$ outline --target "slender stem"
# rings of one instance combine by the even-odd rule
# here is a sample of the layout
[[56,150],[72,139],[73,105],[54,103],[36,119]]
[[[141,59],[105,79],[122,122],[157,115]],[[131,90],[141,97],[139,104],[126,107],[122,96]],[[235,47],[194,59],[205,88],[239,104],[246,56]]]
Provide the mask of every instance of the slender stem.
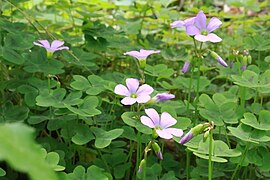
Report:
[[212,135],[213,137],[212,132],[212,130],[210,130],[209,133],[209,152],[208,167],[208,180],[212,180],[212,142],[213,138]]
[[191,91],[193,79],[194,69],[192,65],[191,67],[191,75],[189,83],[188,92],[188,99],[186,109],[187,114],[188,114],[190,101],[191,97]]
[[198,107],[199,93],[200,79],[200,67],[201,61],[199,58],[198,65],[198,70],[197,83],[196,92],[195,107],[195,118],[196,116],[195,120],[195,124],[197,124],[198,112]]
[[240,97],[241,101],[240,104],[243,109],[245,108],[245,102],[246,88],[241,86],[240,89]]
[[238,170],[241,165],[242,167],[242,164],[245,158],[247,151],[249,147],[250,143],[247,143],[246,147],[243,154],[241,159],[237,165],[236,169],[234,171],[233,175],[231,176],[231,180],[233,180],[235,177]]
[[144,151],[144,159],[146,163],[145,162],[145,167],[143,167],[143,180],[146,180],[146,170],[147,158],[147,154],[151,149],[151,147],[154,142],[154,140],[151,140],[148,144]]
[[189,180],[190,172],[190,152],[187,148],[186,150],[186,179]]

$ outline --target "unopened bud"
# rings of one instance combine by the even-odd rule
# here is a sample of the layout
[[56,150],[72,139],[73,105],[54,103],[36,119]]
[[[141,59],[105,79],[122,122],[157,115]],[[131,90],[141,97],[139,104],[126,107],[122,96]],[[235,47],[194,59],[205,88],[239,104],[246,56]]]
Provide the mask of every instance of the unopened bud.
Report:
[[146,161],[144,158],[143,160],[141,160],[138,170],[138,173],[143,173],[141,172],[145,169]]
[[163,158],[162,154],[161,149],[157,143],[156,142],[152,144],[152,147],[155,153],[160,160],[163,160]]
[[191,130],[190,130],[186,135],[182,137],[179,143],[182,144],[184,144],[191,140],[193,137],[194,136]]
[[248,55],[247,58],[248,64],[251,64],[252,63],[252,59],[251,55]]
[[185,62],[183,68],[182,66],[182,71],[181,69],[182,73],[186,74],[184,73],[187,73],[189,71],[190,63],[191,62]]
[[215,52],[214,51],[210,51],[211,56],[216,59],[219,63],[220,64],[225,67],[228,67],[227,63]]
[[203,141],[204,143],[207,139],[209,135],[209,130],[205,132],[203,136]]

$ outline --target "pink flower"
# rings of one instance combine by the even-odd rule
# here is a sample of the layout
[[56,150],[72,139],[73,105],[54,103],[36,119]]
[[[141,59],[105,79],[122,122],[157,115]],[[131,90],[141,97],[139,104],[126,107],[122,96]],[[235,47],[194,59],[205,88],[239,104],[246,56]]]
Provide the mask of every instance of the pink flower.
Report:
[[222,39],[215,34],[211,32],[218,28],[222,25],[222,23],[218,18],[214,17],[211,18],[207,24],[207,21],[206,16],[203,11],[200,11],[197,15],[194,21],[194,24],[189,25],[186,27],[186,31],[188,35],[194,36],[195,39],[201,42],[205,42],[207,41],[214,42],[214,43],[222,41]]
[[67,50],[70,48],[66,46],[62,46],[64,43],[64,41],[56,40],[52,41],[51,46],[50,43],[47,41],[49,40],[38,40],[39,43],[35,42],[32,43],[38,46],[43,47],[49,52],[53,52],[66,49]]
[[145,113],[149,116],[141,116],[140,121],[141,119],[142,124],[143,124],[151,128],[154,128],[156,132],[159,136],[160,137],[166,139],[170,139],[174,137],[172,136],[180,137],[183,135],[183,131],[182,129],[170,128],[169,127],[174,125],[177,121],[168,113],[167,112],[163,112],[160,117],[156,110],[152,108],[148,109],[145,109]]
[[130,51],[123,54],[126,55],[132,56],[138,59],[139,60],[145,60],[149,55],[157,53],[160,53],[160,50],[154,51],[156,50],[148,50],[140,49],[140,51]]
[[131,105],[137,102],[140,103],[144,103],[148,102],[151,98],[150,95],[153,91],[153,88],[150,86],[146,84],[139,86],[139,79],[129,78],[127,80],[126,78],[126,83],[127,87],[121,84],[119,84],[115,87],[114,92],[119,95],[126,96],[121,101],[122,104],[127,105]]

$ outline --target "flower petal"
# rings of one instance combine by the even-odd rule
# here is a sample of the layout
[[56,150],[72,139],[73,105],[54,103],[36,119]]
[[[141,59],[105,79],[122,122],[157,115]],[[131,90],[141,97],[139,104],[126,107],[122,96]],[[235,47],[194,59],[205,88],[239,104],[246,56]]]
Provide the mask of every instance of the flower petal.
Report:
[[135,103],[136,103],[136,99],[134,98],[128,97],[126,97],[122,99],[121,102],[122,104],[127,105],[131,105]]
[[177,120],[172,117],[169,113],[165,112],[164,111],[161,115],[160,126],[165,129],[175,124],[176,124]]
[[150,118],[153,122],[155,126],[158,125],[159,125],[159,121],[160,119],[159,115],[155,109],[151,108],[147,109],[145,109],[145,112]]
[[48,40],[37,40],[42,44],[36,43],[38,42],[33,42],[34,44],[45,48],[48,49],[50,49],[50,42],[49,44]]
[[135,93],[137,90],[139,86],[139,80],[134,78],[127,78],[126,80],[126,84],[130,93]]
[[210,32],[211,32],[218,28],[222,25],[222,23],[218,18],[214,17],[212,17],[209,22],[207,26],[207,31]]
[[203,35],[199,34],[197,34],[197,36],[196,34],[194,38],[199,41],[201,42],[205,42],[210,40],[209,39],[208,36]]
[[144,103],[148,102],[151,98],[149,95],[138,95],[138,97],[136,99],[137,102],[140,103]]
[[144,84],[142,86],[141,85],[137,91],[137,94],[140,95],[150,95],[154,90],[150,85]]
[[54,40],[51,44],[51,49],[55,50],[64,44],[64,42],[59,40]]
[[174,21],[174,22],[170,24],[171,28],[181,27],[184,26],[185,22],[181,20],[177,20],[179,21]]
[[196,26],[192,25],[188,25],[190,26],[186,26],[186,33],[191,36],[193,36],[199,34],[200,34],[200,31],[199,30]]
[[116,94],[124,96],[129,96],[130,94],[130,93],[126,86],[122,85],[123,84],[119,84],[115,87],[114,91]]
[[173,138],[172,134],[171,134],[170,130],[166,129],[162,129],[162,130],[157,129],[156,132],[159,136],[160,137],[165,139],[169,139]]
[[197,15],[195,21],[196,26],[198,27],[200,31],[206,29],[206,16],[203,11],[200,11]]
[[221,42],[223,40],[215,34],[211,33],[207,35],[208,39],[208,41],[210,41],[214,43],[219,42]]
[[225,67],[228,67],[228,65],[219,55],[217,59],[217,60],[219,63],[220,64]]
[[196,17],[192,17],[190,18],[189,18],[185,20],[184,21],[184,26],[194,25]]
[[177,137],[181,137],[183,134],[183,130],[182,129],[172,128],[167,128],[167,130],[169,130],[172,135]]
[[141,116],[140,121],[141,119],[142,124],[143,124],[151,128],[154,128],[155,126],[154,121],[153,123],[153,119],[152,121],[149,117],[145,116]]
[[69,47],[65,46],[55,49],[56,51],[61,50],[65,50],[63,49],[69,50]]

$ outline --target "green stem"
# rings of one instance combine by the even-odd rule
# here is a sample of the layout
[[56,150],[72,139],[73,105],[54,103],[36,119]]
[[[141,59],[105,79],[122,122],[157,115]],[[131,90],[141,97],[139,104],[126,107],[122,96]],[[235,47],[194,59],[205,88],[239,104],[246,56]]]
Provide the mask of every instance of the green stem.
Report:
[[189,150],[187,148],[186,150],[186,179],[189,180],[190,172],[190,155],[191,155]]
[[191,64],[191,75],[189,83],[188,92],[188,99],[186,109],[187,114],[188,114],[190,102],[191,96],[191,89],[193,80],[194,70],[193,66]]
[[195,124],[197,124],[198,114],[198,107],[199,93],[200,79],[200,67],[201,61],[199,58],[198,65],[198,72],[197,83],[196,92],[195,107],[195,118],[196,116],[195,120]]
[[213,139],[212,130],[210,130],[209,135],[209,152],[208,167],[208,180],[212,180],[212,141]]
[[246,147],[243,154],[241,159],[237,165],[236,169],[235,169],[233,174],[231,178],[231,180],[233,180],[235,178],[236,174],[237,173],[240,166],[242,166],[242,164],[245,158],[247,151],[249,147],[250,143],[247,143]]
[[151,147],[154,142],[154,140],[151,140],[148,144],[144,151],[144,159],[146,163],[145,162],[145,167],[143,167],[143,180],[146,180],[146,170],[147,158],[147,154],[151,149]]
[[241,86],[240,89],[240,97],[241,101],[240,104],[243,109],[245,108],[245,102],[246,88]]

